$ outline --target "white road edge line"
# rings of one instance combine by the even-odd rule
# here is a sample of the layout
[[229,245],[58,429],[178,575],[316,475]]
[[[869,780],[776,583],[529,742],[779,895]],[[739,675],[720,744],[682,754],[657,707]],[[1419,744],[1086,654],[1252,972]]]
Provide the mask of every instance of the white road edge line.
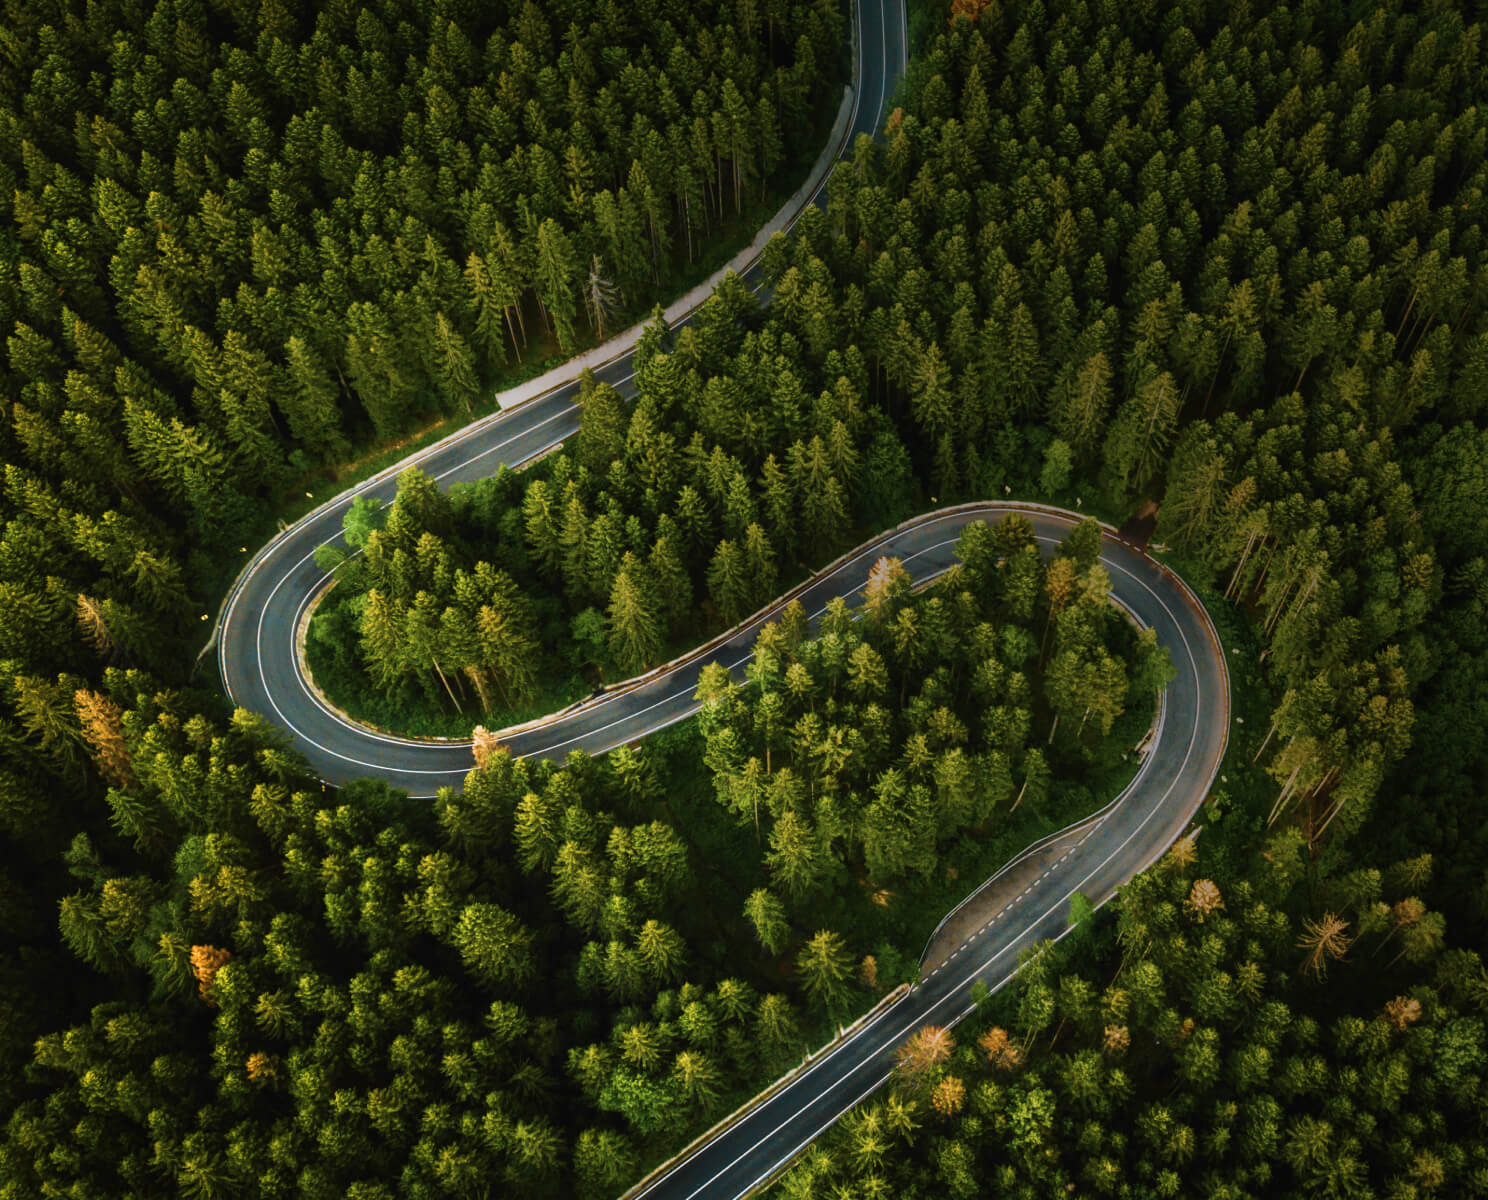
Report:
[[[1028,932],[1048,917],[1065,906],[1073,895],[1101,870],[1117,857],[1162,809],[1164,803],[1182,780],[1192,755],[1199,731],[1202,725],[1203,693],[1196,688],[1194,713],[1184,757],[1171,781],[1139,823],[1113,851],[1091,868],[1075,887],[1070,889],[1059,901],[1045,909],[1039,916],[1025,923],[1008,944],[991,955],[970,972],[970,981],[978,978],[1000,958],[1027,936]],[[691,1193],[687,1200],[692,1199],[785,1126],[802,1114],[813,1103],[823,1098],[826,1093],[822,1091],[815,1095],[757,1142],[716,1173],[700,1188]],[[1187,636],[1184,632],[1181,624],[1163,599],[1142,580],[1138,579],[1130,572],[1116,567],[1131,578],[1152,596],[1172,621],[1188,658],[1191,675],[1196,682],[1199,677],[1197,663]],[[950,1000],[955,998],[955,990],[934,1005],[924,1015],[917,1015],[910,1023],[926,1021]],[[789,1085],[769,1101],[767,1105],[816,1073],[818,1068],[814,1065],[811,1070]],[[850,1039],[845,1039],[836,1049],[860,1042],[875,1022],[862,1029]],[[643,1193],[634,1200],[638,1200],[675,1172],[669,1172],[656,1181]],[[1116,812],[1112,812],[1098,824],[1103,825]],[[1005,983],[1016,975],[1016,971],[998,984]],[[898,1005],[885,1010],[885,1015],[896,1010]],[[1093,830],[1081,840],[1081,845],[1093,834]],[[824,1129],[841,1117],[839,1113]],[[817,1136],[820,1132],[807,1139],[807,1144]],[[1062,937],[1069,932],[1068,928],[1058,936]],[[952,957],[961,952],[959,947]]]

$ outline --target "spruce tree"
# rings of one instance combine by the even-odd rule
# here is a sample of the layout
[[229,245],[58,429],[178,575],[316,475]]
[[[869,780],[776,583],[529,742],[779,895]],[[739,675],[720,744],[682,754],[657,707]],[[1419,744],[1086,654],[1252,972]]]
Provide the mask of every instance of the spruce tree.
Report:
[[619,668],[627,674],[641,671],[659,658],[664,642],[658,602],[651,590],[652,582],[641,574],[622,569],[615,577],[610,594],[607,622],[607,642],[610,652]]

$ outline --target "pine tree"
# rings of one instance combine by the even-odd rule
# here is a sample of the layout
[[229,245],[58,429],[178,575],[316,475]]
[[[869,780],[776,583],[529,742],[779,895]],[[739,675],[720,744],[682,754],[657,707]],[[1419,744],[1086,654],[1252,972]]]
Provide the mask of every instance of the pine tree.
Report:
[[74,702],[82,735],[92,750],[101,772],[110,783],[123,788],[133,787],[131,755],[124,737],[122,725],[123,712],[117,705],[99,693],[80,688],[74,694]]
[[571,352],[575,343],[574,321],[576,310],[575,290],[578,284],[580,271],[578,255],[569,237],[552,218],[543,221],[537,230],[535,284],[540,301],[551,319],[559,347],[565,353]]
[[635,1150],[624,1134],[609,1129],[585,1129],[578,1137],[573,1150],[573,1168],[583,1196],[596,1200],[616,1194],[632,1181],[638,1166]]
[[743,553],[746,578],[749,583],[748,607],[751,611],[775,596],[777,574],[774,550],[767,535],[758,523],[748,525],[744,533]]
[[829,1014],[842,1012],[848,998],[852,964],[852,958],[840,936],[830,931],[821,930],[805,943],[797,956],[796,966],[803,987],[814,1002]]
[[1160,466],[1160,456],[1171,439],[1179,408],[1179,393],[1171,375],[1163,373],[1149,378],[1121,408],[1111,425],[1104,444],[1104,457],[1107,470],[1124,489],[1143,490],[1151,481]]
[[590,590],[590,525],[584,505],[577,494],[572,494],[564,510],[559,538],[562,571],[565,591],[569,596],[577,599],[586,596]]
[[365,407],[380,437],[386,438],[399,429],[407,418],[413,395],[413,383],[386,313],[378,306],[368,301],[352,304],[347,315],[346,363],[349,379]]
[[475,348],[482,354],[487,365],[503,365],[509,360],[506,349],[508,310],[493,280],[485,259],[473,251],[468,254],[464,271],[469,309],[474,320],[473,337]]
[[532,950],[532,934],[511,914],[494,904],[472,903],[464,908],[452,933],[452,942],[467,967],[483,982],[489,985],[520,984],[531,976],[535,968]]
[[683,1051],[678,1054],[675,1060],[671,1078],[679,1093],[689,1104],[707,1109],[718,1096],[721,1085],[719,1070],[705,1055],[696,1051]]
[[378,588],[368,592],[359,627],[362,651],[370,673],[378,686],[386,690],[402,677],[407,669],[402,630],[402,615]]
[[339,410],[340,390],[327,374],[318,357],[302,337],[294,335],[285,342],[286,365],[290,386],[278,402],[284,413],[292,435],[314,453],[329,456],[343,452],[345,444]]
[[718,545],[708,570],[708,582],[710,597],[715,608],[727,626],[734,626],[750,611],[751,584],[747,574],[748,564],[744,553],[733,541],[723,540]]
[[770,834],[770,850],[766,860],[773,876],[778,878],[792,899],[799,902],[819,883],[823,866],[820,860],[820,852],[808,822],[791,808],[779,815]]
[[683,626],[692,610],[692,586],[691,581],[669,537],[660,535],[653,546],[647,564],[650,575],[655,582],[667,628],[675,632]]
[[685,944],[679,934],[672,927],[655,920],[648,920],[636,934],[636,947],[642,962],[651,978],[658,983],[674,982],[682,975],[686,958]]
[[795,531],[795,497],[785,472],[780,467],[773,453],[766,457],[762,466],[760,485],[765,518],[776,540],[786,545],[791,545]]
[[473,414],[473,404],[479,394],[474,357],[463,337],[443,312],[436,312],[432,334],[438,382],[445,393],[463,406],[467,415]]
[[784,908],[779,899],[766,889],[756,889],[746,900],[744,913],[751,923],[761,944],[770,955],[775,956],[781,953],[789,937],[789,929]]
[[594,381],[587,373],[581,378],[580,397],[580,418],[576,458],[596,476],[607,475],[611,463],[624,455],[626,435],[626,414],[619,394],[607,384]]
[[1075,373],[1062,379],[1056,386],[1051,403],[1051,422],[1056,432],[1070,447],[1078,458],[1088,455],[1096,446],[1105,430],[1106,417],[1111,401],[1111,369],[1104,352],[1098,351],[1085,361]]
[[476,613],[475,628],[480,663],[494,678],[503,696],[510,702],[521,703],[536,693],[541,653],[526,603],[509,579],[503,579],[503,587]]
[[524,495],[522,507],[527,549],[539,568],[549,580],[556,581],[559,577],[559,568],[563,560],[562,521],[548,481],[538,479],[529,485]]
[[651,590],[651,581],[622,569],[615,577],[610,594],[607,625],[607,643],[611,654],[622,671],[634,673],[642,670],[660,657],[664,642],[658,604]]
[[605,273],[604,266],[598,254],[591,257],[583,289],[583,295],[590,322],[601,342],[608,336],[609,328],[617,309],[620,296],[618,290]]
[[522,311],[522,292],[530,284],[518,252],[506,230],[499,225],[492,231],[490,248],[484,261],[490,277],[493,301],[501,306],[517,359],[521,361],[521,351],[526,345],[525,322]]

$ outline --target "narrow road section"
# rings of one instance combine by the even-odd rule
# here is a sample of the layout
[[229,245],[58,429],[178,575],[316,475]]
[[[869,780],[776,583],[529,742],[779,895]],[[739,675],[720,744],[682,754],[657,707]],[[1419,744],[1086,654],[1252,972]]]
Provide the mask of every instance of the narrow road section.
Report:
[[[923,1023],[952,1024],[970,1012],[969,989],[979,979],[996,989],[1013,979],[1021,950],[1066,932],[1070,900],[1077,891],[1098,905],[1178,839],[1207,795],[1224,756],[1230,721],[1230,685],[1223,649],[1207,613],[1187,586],[1168,569],[1106,528],[1102,553],[1115,599],[1169,651],[1176,673],[1165,691],[1153,740],[1140,769],[1118,800],[1033,872],[1019,873],[1021,892],[951,952],[942,951],[921,984],[812,1064],[806,1071],[636,1194],[631,1200],[688,1200],[738,1197],[755,1190],[790,1162],[808,1143],[889,1079],[894,1050]],[[778,614],[778,603],[691,658],[635,686],[503,739],[516,754],[560,758],[576,747],[596,753],[645,736],[696,712],[695,687],[703,666],[716,661],[737,672],[749,659],[758,629]],[[956,542],[967,523],[1019,512],[1030,518],[1042,548],[1050,553],[1080,520],[1079,514],[1011,502],[964,504],[914,519],[866,543],[797,593],[810,615],[818,616],[834,596],[860,603],[871,565],[882,555],[898,557],[916,581],[932,579],[956,563]],[[373,773],[422,795],[441,785],[458,787],[471,764],[469,746],[398,741],[336,719],[320,733],[331,743],[311,756],[317,768],[333,781]],[[285,664],[290,697],[304,688],[293,667]],[[275,633],[287,639],[294,611],[290,609]]]
[[[790,1083],[627,1200],[734,1200],[762,1187],[820,1134],[890,1079],[896,1047],[923,1024],[953,1025],[973,1010],[968,991],[978,979],[998,990],[1016,975],[1021,950],[1067,933],[1070,901],[1077,891],[1099,906],[1180,837],[1206,796],[1224,758],[1230,721],[1229,678],[1222,646],[1208,615],[1186,585],[1167,569],[1107,529],[1102,555],[1116,597],[1140,624],[1153,627],[1171,656],[1177,674],[1166,690],[1153,742],[1135,778],[1102,816],[1007,873],[1019,883],[1016,896],[952,950],[940,946],[927,960],[928,974],[907,995],[842,1041]],[[870,544],[855,560],[813,586],[812,612],[836,593],[859,599],[867,569],[880,553],[898,555],[917,579],[933,576],[953,563],[955,536],[970,519],[995,520],[1013,508],[1030,515],[1043,548],[1050,551],[1078,520],[1076,514],[989,502],[930,515]],[[657,696],[653,712],[666,713],[683,701]],[[750,634],[741,634],[734,649],[744,654]]]

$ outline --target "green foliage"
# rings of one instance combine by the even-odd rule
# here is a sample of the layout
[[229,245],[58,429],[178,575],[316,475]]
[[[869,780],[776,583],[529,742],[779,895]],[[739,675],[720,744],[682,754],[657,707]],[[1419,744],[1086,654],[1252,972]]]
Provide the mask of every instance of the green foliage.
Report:
[[[154,997],[117,1006],[126,1022],[171,1019],[188,1108],[138,1104],[162,1071],[68,1034],[70,1059],[47,1062],[47,1095],[19,1104],[1,1150],[9,1172],[30,1187],[86,1178],[95,1192],[130,1186],[136,1164],[165,1153],[185,1190],[280,1191],[309,1174],[342,1192],[361,1181],[442,1188],[479,1171],[530,1194],[565,1194],[613,1183],[621,1167],[673,1145],[680,1135],[800,1056],[808,1032],[845,1018],[866,992],[880,992],[915,973],[912,959],[890,943],[861,958],[846,932],[822,928],[802,908],[829,895],[835,910],[869,877],[912,890],[937,847],[1010,797],[1037,676],[1016,680],[994,621],[997,585],[972,593],[963,568],[918,597],[895,563],[874,570],[861,622],[837,602],[810,637],[802,611],[761,637],[750,675],[761,692],[752,705],[716,671],[706,686],[705,731],[671,751],[627,748],[562,766],[495,755],[427,809],[373,779],[329,793],[307,778],[264,720],[240,711],[228,721],[139,673],[113,672],[76,712],[136,836],[132,852],[79,837],[66,853],[75,885],[59,927],[82,963],[123,982],[146,981]],[[466,495],[453,504],[412,476],[361,556],[376,565],[413,522],[452,530]],[[108,1134],[61,1163],[38,1148],[97,1111]],[[695,794],[730,799],[726,815],[706,801],[683,804],[666,782],[686,767],[701,773]],[[831,843],[865,805],[860,842],[846,862]],[[743,808],[750,779],[759,790],[759,841],[740,841],[730,824],[754,825],[754,807]],[[1070,736],[1055,745],[1061,765],[1076,764],[1097,739]],[[927,820],[929,860],[895,847]],[[1018,530],[972,528],[967,556]],[[126,1081],[104,1102],[88,1081],[101,1069]],[[1106,605],[1094,578],[1070,607]],[[859,723],[883,743],[876,757],[848,731]],[[791,996],[778,991],[780,958],[794,962]],[[739,769],[737,754],[755,746],[767,761]],[[1399,953],[1417,955],[1426,943],[1402,931]],[[278,1144],[278,1155],[246,1156],[234,1147]],[[430,555],[433,532],[421,532],[412,553]]]
[[[1390,924],[1370,921],[1372,906],[1409,914],[1410,929],[1426,923],[1425,914],[1394,893],[1380,900],[1380,872],[1362,888],[1351,877],[1325,874],[1305,888],[1276,875],[1239,878],[1226,868],[1227,854],[1200,868],[1187,842],[1122,890],[1114,939],[1091,929],[1088,903],[1077,895],[1070,906],[1085,948],[1066,942],[1025,965],[1014,996],[986,1002],[960,1036],[986,1053],[958,1057],[910,1085],[902,1082],[828,1136],[825,1152],[795,1168],[779,1185],[786,1196],[808,1180],[816,1193],[879,1186],[901,1195],[945,1189],[971,1195],[976,1180],[992,1180],[1013,1196],[1142,1187],[1156,1194],[1327,1195],[1343,1184],[1353,1194],[1410,1194],[1426,1179],[1430,1189],[1471,1196],[1479,1191],[1486,1156],[1474,1114],[1488,1050],[1481,998],[1473,992],[1484,968],[1475,953],[1431,949],[1410,968],[1377,957],[1391,940]],[[1329,970],[1326,983],[1305,969],[1330,921]],[[870,1130],[902,1130],[870,1156],[861,1150]],[[1327,911],[1309,897],[1319,882],[1329,895]],[[1007,1012],[1024,1039],[1009,1041]],[[1275,839],[1266,854],[1281,857],[1284,839]]]
[[[907,574],[895,560],[882,560],[871,570],[860,621],[851,621],[845,608],[829,609],[814,638],[791,647],[779,625],[767,625],[758,638],[745,687],[709,676],[699,689],[705,704],[700,718],[718,803],[769,847],[766,859],[779,892],[757,891],[745,909],[763,945],[776,954],[785,929],[777,909],[783,897],[803,924],[824,890],[849,875],[881,888],[935,877],[953,840],[972,830],[985,834],[1024,802],[1039,808],[1048,785],[1047,745],[1066,780],[1093,761],[1093,751],[1129,699],[1124,643],[1144,644],[1119,620],[1110,619],[1104,570],[1095,564],[1079,577],[1075,558],[1056,557],[1047,570],[1031,546],[1028,577],[984,561],[978,548],[991,537],[1012,535],[975,523],[961,535],[963,564],[922,595],[911,594]],[[1058,624],[1045,667],[1034,661],[1038,639],[1010,610],[1010,595],[1031,587],[1024,621],[1047,627],[1059,605]],[[1069,552],[1088,558],[1083,532],[1069,541]],[[1039,698],[1046,692],[1056,720],[1052,729]],[[1146,679],[1164,680],[1158,667],[1146,665]]]
[[45,1037],[35,1046],[33,1095],[14,1106],[0,1150],[8,1183],[31,1190],[74,1185],[96,1196],[158,1188],[162,1160],[186,1194],[288,1194],[312,1177],[330,1195],[376,1186],[431,1195],[480,1174],[526,1195],[563,1195],[622,1187],[635,1167],[798,1050],[796,1002],[739,977],[723,977],[696,948],[714,937],[705,904],[728,884],[695,878],[692,850],[658,812],[669,761],[656,750],[619,752],[602,762],[530,763],[498,754],[457,793],[446,788],[429,808],[370,780],[329,793],[309,778],[264,722],[242,711],[224,722],[201,698],[160,689],[140,673],[109,672],[107,692],[134,698],[118,715],[120,786],[148,837],[132,852],[77,839],[66,860],[82,890],[62,902],[61,934],[79,961],[116,979],[133,997],[95,1007],[79,1028]]
[[[677,277],[782,164],[783,142],[829,94],[843,5],[673,5],[664,19],[608,3],[570,24],[555,7],[293,10],[276,4],[76,13],[34,4],[8,21],[0,174],[12,221],[0,253],[7,423],[0,537],[0,827],[6,840],[1,1174],[16,1194],[599,1195],[804,1047],[800,1004],[837,1016],[871,944],[880,988],[909,973],[905,909],[940,885],[940,863],[1030,812],[1057,811],[1171,664],[1107,613],[1088,530],[1049,568],[1018,523],[968,533],[957,574],[918,598],[890,571],[860,622],[837,605],[810,639],[799,611],[764,641],[745,689],[709,679],[706,744],[661,763],[492,764],[427,812],[375,787],[324,793],[255,717],[226,716],[176,689],[200,627],[197,581],[233,569],[259,502],[357,437],[401,435],[426,411],[465,413],[497,372],[575,344]],[[523,480],[505,473],[449,496],[415,474],[385,514],[359,505],[311,649],[351,677],[466,718],[537,702],[539,680],[637,669],[755,607],[788,578],[928,502],[1070,488],[1107,511],[1159,500],[1157,537],[1184,555],[1201,590],[1253,617],[1265,666],[1231,660],[1238,677],[1275,690],[1273,719],[1233,730],[1266,779],[1227,783],[1214,869],[1162,868],[1127,889],[1112,946],[1093,923],[1078,966],[1046,955],[990,1004],[1003,1038],[962,1050],[920,1094],[875,1102],[781,1186],[808,1194],[1472,1195],[1481,1190],[1482,961],[1462,945],[1488,927],[1482,799],[1488,612],[1482,506],[1484,93],[1477,24],[1457,8],[1055,6],[969,3],[915,8],[926,41],[879,142],[860,138],[827,198],[767,249],[768,305],[731,278],[685,330],[648,329],[636,358],[635,404],[592,384],[577,439]],[[797,965],[794,1000],[776,991],[781,957]]]

